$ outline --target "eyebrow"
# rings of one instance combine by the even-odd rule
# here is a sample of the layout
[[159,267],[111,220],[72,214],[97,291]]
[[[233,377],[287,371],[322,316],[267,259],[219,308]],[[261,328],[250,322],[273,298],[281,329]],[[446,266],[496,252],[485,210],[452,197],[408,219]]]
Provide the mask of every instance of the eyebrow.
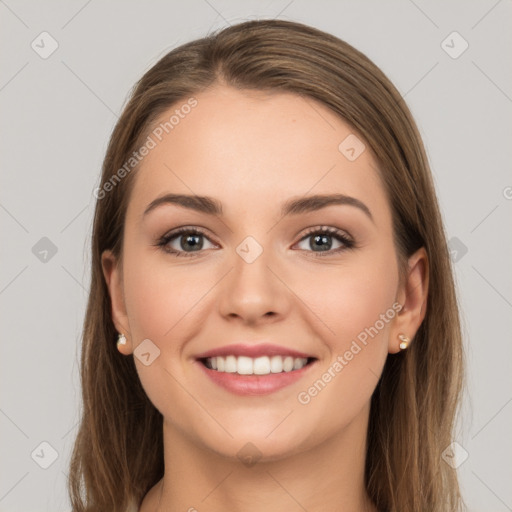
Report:
[[[372,214],[369,208],[363,202],[356,198],[342,194],[332,194],[328,195],[315,195],[289,199],[282,205],[281,212],[281,216],[290,215],[295,215],[308,212],[316,211],[332,205],[346,205],[356,207],[362,211],[374,222]],[[146,216],[149,212],[162,205],[167,204],[173,204],[207,214],[221,216],[223,212],[221,203],[216,199],[206,196],[175,194],[170,193],[157,198],[151,202],[145,210],[143,216]]]

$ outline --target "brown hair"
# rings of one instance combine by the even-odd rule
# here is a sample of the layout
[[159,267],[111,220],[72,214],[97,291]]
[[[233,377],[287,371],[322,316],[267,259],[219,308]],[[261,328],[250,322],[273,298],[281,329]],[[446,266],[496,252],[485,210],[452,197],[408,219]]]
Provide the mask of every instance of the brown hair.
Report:
[[[368,494],[380,510],[394,512],[444,512],[461,510],[462,502],[456,472],[440,456],[452,441],[462,391],[464,362],[458,306],[447,244],[430,169],[418,129],[402,97],[381,70],[362,53],[332,35],[298,23],[279,20],[259,20],[242,23],[178,47],[164,56],[138,81],[111,136],[102,171],[101,186],[106,184],[144,141],[153,122],[173,105],[218,83],[241,89],[292,92],[323,103],[353,127],[375,154],[393,213],[393,228],[401,276],[407,272],[407,257],[423,245],[428,257],[429,290],[426,315],[409,349],[389,356],[372,398],[367,441],[365,481]],[[162,416],[150,402],[138,378],[133,358],[121,357],[116,348],[117,332],[111,318],[111,302],[101,266],[101,253],[109,248],[120,259],[125,213],[137,167],[97,199],[92,238],[91,289],[84,323],[81,368],[83,407],[81,422],[70,462],[69,489],[73,511],[124,512],[131,501],[139,505],[150,488],[164,475]]]

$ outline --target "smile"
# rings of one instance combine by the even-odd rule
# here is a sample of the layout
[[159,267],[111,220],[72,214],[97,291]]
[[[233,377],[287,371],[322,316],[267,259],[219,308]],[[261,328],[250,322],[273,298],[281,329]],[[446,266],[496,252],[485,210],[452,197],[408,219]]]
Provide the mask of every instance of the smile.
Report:
[[209,381],[235,395],[265,395],[276,392],[297,382],[312,371],[319,361],[312,353],[289,347],[261,341],[262,342],[228,344],[223,346],[216,347],[195,355],[194,364]]
[[226,355],[228,356],[222,356],[210,357],[200,360],[209,369],[224,373],[236,373],[240,375],[265,375],[296,371],[301,369],[314,360],[314,358],[303,358],[288,356],[272,355],[274,356],[262,356],[254,358],[245,356]]

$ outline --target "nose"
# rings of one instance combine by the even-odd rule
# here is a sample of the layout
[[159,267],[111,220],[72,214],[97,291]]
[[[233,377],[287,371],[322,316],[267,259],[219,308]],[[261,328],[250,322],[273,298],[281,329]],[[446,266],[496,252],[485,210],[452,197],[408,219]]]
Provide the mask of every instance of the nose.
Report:
[[291,292],[282,276],[275,258],[271,256],[270,249],[266,249],[253,261],[246,259],[235,252],[232,261],[232,269],[221,282],[220,294],[218,298],[218,306],[220,314],[228,320],[238,319],[245,323],[255,325],[259,323],[272,323],[283,319],[288,313],[291,303],[290,296]]

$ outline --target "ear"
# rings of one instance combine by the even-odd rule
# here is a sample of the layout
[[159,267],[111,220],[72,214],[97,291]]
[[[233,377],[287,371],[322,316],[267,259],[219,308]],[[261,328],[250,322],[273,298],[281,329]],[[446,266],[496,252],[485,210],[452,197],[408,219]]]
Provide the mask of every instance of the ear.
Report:
[[403,306],[398,314],[391,330],[388,349],[389,353],[395,353],[400,351],[400,341],[398,338],[399,334],[403,334],[409,338],[413,344],[413,339],[422,323],[426,313],[429,280],[428,275],[429,266],[428,257],[424,248],[423,246],[408,259],[408,270],[407,275],[404,281],[400,286],[397,296],[397,302]]
[[109,249],[102,253],[101,260],[103,273],[109,291],[111,302],[111,314],[113,322],[118,332],[125,334],[127,341],[126,345],[119,345],[118,348],[123,354],[128,355],[132,353],[132,343],[129,328],[129,323],[124,300],[124,295],[122,275],[122,270],[115,256]]

